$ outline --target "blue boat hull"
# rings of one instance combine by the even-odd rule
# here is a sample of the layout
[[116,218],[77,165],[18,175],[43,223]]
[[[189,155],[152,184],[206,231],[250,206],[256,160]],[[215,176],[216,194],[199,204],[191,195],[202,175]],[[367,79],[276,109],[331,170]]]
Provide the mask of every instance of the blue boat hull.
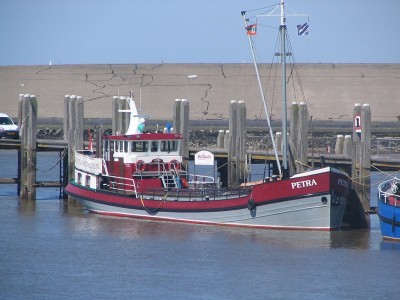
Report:
[[393,240],[400,241],[400,207],[392,205],[389,202],[385,203],[385,199],[379,199],[378,204],[380,225],[381,233],[384,239],[389,240]]

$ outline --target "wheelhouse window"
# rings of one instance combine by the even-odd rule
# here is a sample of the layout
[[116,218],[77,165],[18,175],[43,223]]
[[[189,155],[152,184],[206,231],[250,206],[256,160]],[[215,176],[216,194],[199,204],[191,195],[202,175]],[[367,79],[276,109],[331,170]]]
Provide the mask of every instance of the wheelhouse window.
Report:
[[125,141],[123,142],[124,146],[124,152],[127,153],[128,151],[128,141]]
[[103,142],[103,155],[104,159],[109,160],[109,143],[107,140]]
[[147,141],[134,141],[132,142],[131,143],[131,152],[147,152],[149,147],[149,142]]
[[178,151],[178,141],[161,141],[161,152],[174,152]]
[[159,144],[159,142],[157,141],[151,141],[151,152],[158,152]]
[[110,151],[111,157],[113,155],[114,151],[114,141],[110,141]]

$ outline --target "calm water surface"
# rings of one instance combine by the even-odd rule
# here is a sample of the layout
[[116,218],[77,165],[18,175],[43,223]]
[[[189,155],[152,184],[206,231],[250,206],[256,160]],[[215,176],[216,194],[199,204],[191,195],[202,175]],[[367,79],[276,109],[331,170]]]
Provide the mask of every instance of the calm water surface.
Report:
[[[371,230],[325,232],[258,230],[155,222],[102,216],[89,213],[77,205],[58,200],[58,189],[40,189],[37,202],[21,202],[16,195],[16,185],[0,185],[0,299],[301,299],[375,299],[388,297],[397,298],[400,292],[400,244],[383,242],[380,233],[377,215],[371,215]],[[0,156],[0,177],[12,177],[16,167],[13,153],[1,151]],[[40,178],[54,177],[58,172],[57,168],[48,171],[58,160],[58,155],[46,154],[39,157],[43,174],[38,173]]]

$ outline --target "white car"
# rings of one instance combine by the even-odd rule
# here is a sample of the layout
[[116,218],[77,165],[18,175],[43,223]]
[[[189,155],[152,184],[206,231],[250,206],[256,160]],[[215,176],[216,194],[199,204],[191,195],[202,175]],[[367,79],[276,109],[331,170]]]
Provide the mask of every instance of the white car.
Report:
[[0,113],[0,138],[7,138],[18,139],[19,137],[19,129],[18,127],[8,115],[3,113]]

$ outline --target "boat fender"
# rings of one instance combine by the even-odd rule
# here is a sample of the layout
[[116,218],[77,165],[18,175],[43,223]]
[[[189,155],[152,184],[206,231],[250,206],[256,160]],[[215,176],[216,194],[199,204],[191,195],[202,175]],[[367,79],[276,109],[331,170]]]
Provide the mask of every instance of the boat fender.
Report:
[[250,198],[248,202],[248,206],[247,204],[249,210],[252,211],[254,211],[256,208],[256,204],[254,200],[255,199]]
[[146,166],[143,160],[138,160],[136,163],[136,169],[138,172],[142,172],[144,171]]
[[187,180],[186,179],[181,177],[181,179],[182,187],[187,188],[188,186]]

